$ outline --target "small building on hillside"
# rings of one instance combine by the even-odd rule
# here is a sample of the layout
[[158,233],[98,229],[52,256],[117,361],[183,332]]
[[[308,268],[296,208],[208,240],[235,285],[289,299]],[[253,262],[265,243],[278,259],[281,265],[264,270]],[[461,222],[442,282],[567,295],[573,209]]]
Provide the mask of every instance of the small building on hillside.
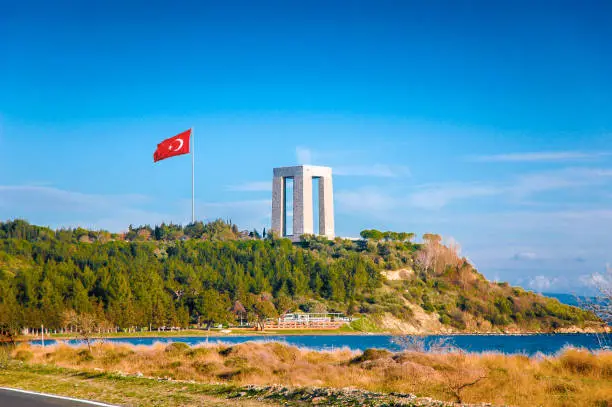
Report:
[[346,324],[350,323],[352,319],[340,313],[287,313],[278,318],[271,318],[266,321],[265,325],[266,329],[336,329]]

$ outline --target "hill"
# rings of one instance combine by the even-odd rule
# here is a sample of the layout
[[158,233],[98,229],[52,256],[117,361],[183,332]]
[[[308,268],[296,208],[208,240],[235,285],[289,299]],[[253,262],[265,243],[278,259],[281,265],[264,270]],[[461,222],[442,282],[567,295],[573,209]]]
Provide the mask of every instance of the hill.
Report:
[[562,293],[542,293],[544,296],[557,299],[559,301],[564,304],[579,307],[581,302],[589,301],[593,301],[594,299],[593,297],[577,296],[572,294]]
[[550,332],[601,328],[601,321],[591,313],[507,284],[489,282],[451,245],[444,245],[439,235],[425,234],[422,243],[412,243],[412,233],[363,231],[361,241],[336,239],[332,241],[306,236],[297,245],[269,234],[260,239],[258,231],[240,233],[236,226],[219,220],[206,224],[131,227],[122,235],[82,229],[53,230],[17,220],[0,223],[0,325],[8,329],[45,326],[53,330],[69,326],[68,315],[92,315],[98,321],[125,329],[137,327],[186,326],[193,324],[229,323],[235,319],[230,309],[243,309],[248,320],[255,321],[293,310],[309,312],[333,311],[363,317],[352,326],[359,329],[428,333],[437,332]]
[[606,300],[599,297],[593,296],[588,296],[578,295],[563,293],[542,293],[543,296],[554,298],[565,304],[578,307],[585,308],[585,304],[598,304],[603,305],[607,303]]

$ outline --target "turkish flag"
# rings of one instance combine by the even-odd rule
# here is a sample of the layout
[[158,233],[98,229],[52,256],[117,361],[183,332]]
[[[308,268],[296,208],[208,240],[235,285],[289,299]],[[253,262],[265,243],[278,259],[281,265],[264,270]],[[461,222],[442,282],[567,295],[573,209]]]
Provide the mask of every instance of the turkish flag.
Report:
[[190,151],[190,145],[191,129],[190,129],[173,137],[167,139],[158,144],[157,149],[153,156],[155,162],[168,158],[180,155],[188,154]]

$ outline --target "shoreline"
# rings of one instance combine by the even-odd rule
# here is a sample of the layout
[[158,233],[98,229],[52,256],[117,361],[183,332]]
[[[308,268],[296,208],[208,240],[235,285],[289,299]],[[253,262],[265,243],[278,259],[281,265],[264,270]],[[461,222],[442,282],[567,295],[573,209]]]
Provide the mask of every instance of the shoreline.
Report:
[[[599,334],[608,335],[612,334],[610,331],[587,332],[522,332],[514,333],[492,332],[483,333],[479,332],[470,333],[466,332],[438,333],[422,333],[416,334],[392,332],[357,332],[335,331],[313,331],[311,330],[302,332],[258,331],[223,333],[219,331],[213,331],[205,333],[190,331],[183,332],[175,331],[171,333],[155,332],[148,334],[136,333],[138,334],[96,335],[92,336],[91,340],[126,339],[141,339],[154,338],[158,339],[173,338],[215,338],[264,337],[293,336],[291,337],[308,336],[346,336],[350,337],[373,336],[386,336],[390,337],[401,336],[427,337],[468,336],[482,337],[491,336],[511,337],[526,336],[535,336],[558,335],[570,336],[577,335],[597,335]],[[45,340],[63,341],[80,340],[79,335],[77,334],[68,335],[64,334],[53,334],[44,336]],[[24,342],[41,341],[41,336],[21,336],[14,341],[17,342]]]

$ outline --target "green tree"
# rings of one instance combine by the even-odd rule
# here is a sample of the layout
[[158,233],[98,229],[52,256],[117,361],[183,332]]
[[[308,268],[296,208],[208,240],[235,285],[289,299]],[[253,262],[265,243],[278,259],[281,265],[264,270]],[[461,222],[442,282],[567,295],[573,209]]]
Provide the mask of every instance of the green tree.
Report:
[[230,311],[231,303],[229,296],[224,293],[220,293],[216,290],[208,289],[201,293],[198,297],[195,304],[195,312],[200,321],[206,324],[208,330],[215,323],[228,323],[234,319]]
[[360,236],[364,239],[376,241],[382,240],[384,237],[384,233],[380,231],[373,229],[369,230],[365,230],[360,233]]
[[278,317],[278,313],[274,305],[271,300],[272,296],[264,292],[263,294],[250,296],[250,302],[248,310],[249,314],[248,315],[250,320],[256,324],[256,328],[261,331],[265,330],[265,323],[267,319]]

